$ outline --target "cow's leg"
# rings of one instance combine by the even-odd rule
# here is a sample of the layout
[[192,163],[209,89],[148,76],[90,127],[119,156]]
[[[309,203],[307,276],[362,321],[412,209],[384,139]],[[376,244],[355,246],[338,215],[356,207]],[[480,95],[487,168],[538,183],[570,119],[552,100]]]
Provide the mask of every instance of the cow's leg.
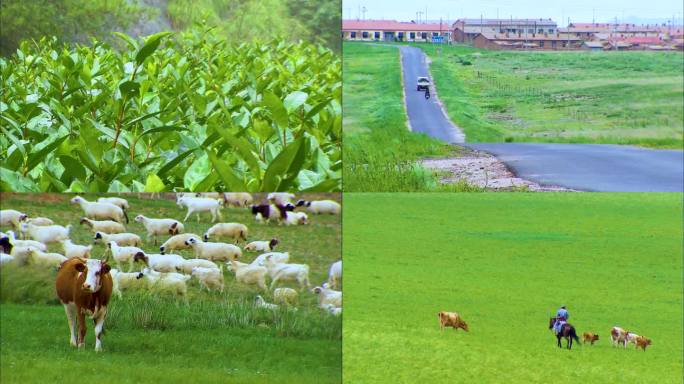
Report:
[[76,336],[77,332],[76,327],[77,323],[76,322],[76,311],[75,304],[72,303],[68,304],[64,304],[64,306],[69,326],[70,334],[70,344],[73,346],[77,346],[77,341]]
[[85,343],[86,329],[86,323],[85,314],[81,311],[83,310],[78,310],[78,306],[77,308],[78,330],[78,348],[84,347]]
[[102,350],[101,341],[104,331],[104,322],[106,318],[107,308],[103,307],[100,311],[99,316],[95,320],[95,334],[96,338],[95,349],[98,352]]

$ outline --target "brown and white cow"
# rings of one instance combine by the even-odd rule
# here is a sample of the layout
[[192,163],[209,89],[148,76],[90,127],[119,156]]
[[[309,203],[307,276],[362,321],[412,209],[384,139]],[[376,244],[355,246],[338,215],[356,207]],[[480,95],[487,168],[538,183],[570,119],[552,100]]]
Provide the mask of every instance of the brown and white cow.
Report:
[[453,327],[454,331],[460,328],[467,332],[468,330],[468,325],[461,319],[459,314],[455,312],[450,312],[440,311],[438,315],[440,323],[440,329],[442,330],[446,327]]
[[627,336],[629,332],[619,327],[615,326],[611,329],[610,335],[611,333],[611,341],[613,345],[614,346],[618,346],[620,343],[625,349],[627,345]]
[[104,322],[107,314],[107,308],[112,292],[112,279],[110,273],[110,267],[106,260],[71,258],[62,263],[57,274],[56,283],[57,295],[64,306],[69,325],[71,346],[85,347],[86,323],[86,314],[94,320],[96,338],[95,351],[102,351],[101,340],[103,333]]

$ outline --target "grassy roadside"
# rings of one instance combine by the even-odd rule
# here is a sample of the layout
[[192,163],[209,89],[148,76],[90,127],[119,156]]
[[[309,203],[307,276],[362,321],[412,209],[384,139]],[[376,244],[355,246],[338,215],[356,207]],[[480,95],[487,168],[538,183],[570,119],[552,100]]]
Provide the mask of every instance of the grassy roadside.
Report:
[[416,165],[418,159],[431,156],[445,156],[455,152],[454,147],[423,135],[410,132],[407,127],[401,82],[401,70],[399,50],[393,47],[345,42],[343,46],[343,98],[344,102],[343,117],[344,141],[344,191],[422,191],[449,188],[455,190],[468,189],[467,185],[440,186],[434,174]]
[[[214,382],[338,383],[341,379],[341,319],[317,309],[317,297],[306,290],[299,293],[298,311],[279,310],[275,312],[253,307],[254,296],[259,293],[269,302],[274,302],[271,293],[258,292],[256,288],[237,283],[232,272],[225,271],[225,289],[223,293],[201,289],[196,279],[189,280],[188,301],[154,291],[123,291],[123,298],[113,297],[105,326],[107,331],[103,341],[104,353],[96,354],[93,350],[93,327],[89,321],[85,349],[79,352],[69,346],[66,316],[55,296],[53,284],[56,270],[29,266],[2,265],[0,274],[0,382],[15,383],[90,381],[109,383],[167,382],[171,383]],[[247,209],[223,209],[223,222],[242,222],[249,227],[248,240],[277,238],[281,241],[275,251],[290,252],[292,262],[309,264],[311,284],[318,285],[326,279],[329,265],[340,258],[341,235],[340,216],[311,216],[308,226],[288,227],[255,223]],[[62,225],[72,224],[71,237],[76,244],[92,244],[92,234],[77,222],[82,215],[81,208],[68,204],[72,195],[48,194],[1,194],[2,208],[18,209],[32,216],[45,216]],[[186,213],[171,200],[139,198],[133,194],[125,196],[131,205],[129,218],[142,214],[151,217],[168,217],[182,220]],[[193,217],[184,222],[186,231],[201,235],[211,226],[209,215],[203,214],[200,224]],[[131,221],[125,228],[145,239],[145,231],[141,224]],[[301,194],[302,198],[328,198],[340,201],[340,194]],[[149,253],[159,249],[152,242],[144,241],[143,249]],[[95,245],[92,256],[100,258],[105,246]],[[243,261],[251,261],[257,254],[244,252]],[[188,249],[175,252],[189,258],[193,254]],[[61,252],[59,244],[50,246],[51,252]],[[255,193],[255,200],[260,201],[265,195]],[[85,198],[93,202],[97,196],[90,194]]]
[[[682,215],[682,193],[645,193],[527,194],[349,193],[345,195],[344,224],[344,246],[345,274],[355,276],[345,284],[345,312],[343,328],[344,381],[383,383],[500,383],[504,377],[506,383],[681,383],[682,361]],[[567,305],[577,332],[596,332],[601,336],[597,345],[576,345],[571,351],[559,350],[547,326],[549,318],[561,304]],[[653,339],[653,345],[643,352],[631,346],[626,350],[611,348],[608,332],[616,324]],[[437,311],[458,311],[468,323],[471,331],[439,331]]]
[[499,142],[504,141],[527,142],[600,143],[627,144],[658,148],[683,148],[681,131],[684,114],[683,60],[680,52],[521,52],[480,50],[465,46],[444,46],[438,56],[434,45],[419,45],[432,60],[431,73],[451,119],[464,130],[468,141]]

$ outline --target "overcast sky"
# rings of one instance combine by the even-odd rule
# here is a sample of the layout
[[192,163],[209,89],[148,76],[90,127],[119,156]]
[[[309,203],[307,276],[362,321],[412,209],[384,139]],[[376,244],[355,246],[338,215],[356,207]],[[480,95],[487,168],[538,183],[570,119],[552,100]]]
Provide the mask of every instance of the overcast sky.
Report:
[[[599,2],[587,0],[573,0],[567,1],[549,0],[545,1],[533,0],[434,0],[426,1],[404,0],[343,0],[343,18],[354,19],[364,14],[358,10],[366,6],[365,19],[394,19],[402,21],[409,21],[419,18],[424,19],[427,6],[427,18],[431,20],[463,18],[461,17],[478,18],[482,15],[487,18],[504,18],[551,18],[560,25],[565,26],[569,17],[572,22],[591,22],[594,15],[597,22],[614,22],[616,17],[619,23],[623,18],[628,22],[633,22],[637,19],[647,21],[655,19],[670,19],[674,16],[677,24],[682,24],[683,5],[682,0],[603,0]],[[417,11],[423,11],[422,15],[417,15]]]

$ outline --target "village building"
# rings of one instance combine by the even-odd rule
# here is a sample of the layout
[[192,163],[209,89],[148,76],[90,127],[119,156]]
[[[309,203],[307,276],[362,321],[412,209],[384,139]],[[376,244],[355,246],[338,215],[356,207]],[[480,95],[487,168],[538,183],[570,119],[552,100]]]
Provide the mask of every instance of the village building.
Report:
[[533,34],[487,33],[481,33],[476,35],[472,41],[473,47],[488,49],[533,49],[556,50],[565,50],[580,49],[582,46],[582,39],[573,36],[557,34]]
[[447,23],[428,23],[400,22],[392,20],[343,20],[342,25],[342,37],[344,40],[357,41],[384,41],[391,42],[395,41],[404,42],[447,42],[451,41],[451,35],[452,31]]
[[552,35],[557,33],[557,24],[552,19],[538,19],[460,19],[453,23],[452,27],[453,31],[453,39],[457,42],[470,43],[474,41],[475,37],[479,34],[491,35],[496,34],[500,35],[503,34],[516,35],[520,34],[531,35],[541,35],[545,34]]

